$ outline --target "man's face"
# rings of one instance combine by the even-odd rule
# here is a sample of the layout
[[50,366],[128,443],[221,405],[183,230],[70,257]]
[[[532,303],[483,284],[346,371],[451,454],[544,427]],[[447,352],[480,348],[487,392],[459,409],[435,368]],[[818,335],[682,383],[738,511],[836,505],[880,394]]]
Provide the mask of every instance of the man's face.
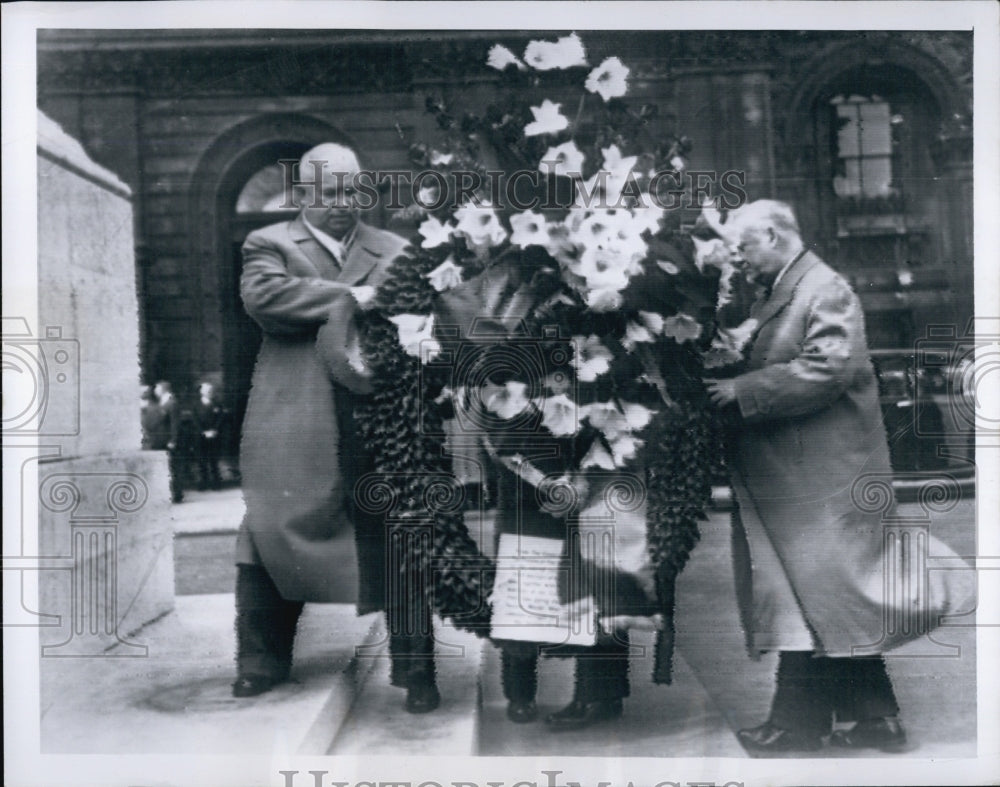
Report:
[[312,186],[297,186],[299,201],[303,206],[303,213],[310,224],[338,239],[342,238],[350,232],[358,221],[358,209],[356,203],[356,190],[353,184],[354,173],[334,172],[325,169],[323,176],[323,186],[317,200],[314,196]]
[[737,250],[742,261],[740,265],[748,279],[755,281],[775,275],[783,267],[784,261],[782,255],[778,249],[778,238],[775,231],[772,227],[761,225],[749,224],[741,228]]

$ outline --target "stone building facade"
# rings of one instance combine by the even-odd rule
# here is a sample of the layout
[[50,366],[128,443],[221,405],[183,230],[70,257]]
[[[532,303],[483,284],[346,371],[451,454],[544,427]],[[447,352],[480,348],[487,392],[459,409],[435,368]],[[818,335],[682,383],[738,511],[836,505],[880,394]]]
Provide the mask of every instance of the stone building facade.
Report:
[[[204,376],[220,379],[236,411],[241,410],[257,345],[256,329],[242,311],[237,290],[240,243],[249,230],[284,217],[278,204],[264,200],[276,160],[296,157],[318,141],[341,140],[357,146],[367,164],[380,169],[409,168],[408,147],[414,141],[435,139],[437,125],[424,106],[428,96],[452,106],[485,104],[500,90],[498,73],[485,65],[488,48],[497,41],[520,53],[529,39],[557,34],[447,32],[46,30],[38,38],[38,106],[77,138],[96,161],[114,172],[133,190],[142,324],[142,367],[145,380],[169,379],[181,390]],[[582,32],[591,63],[616,54],[631,68],[629,102],[658,104],[651,131],[683,133],[692,139],[691,170],[744,170],[749,198],[775,196],[797,205],[805,236],[825,258],[851,279],[865,304],[871,344],[883,348],[910,348],[931,324],[965,325],[972,315],[972,34],[960,32]],[[383,208],[371,219],[391,228],[391,216]]]

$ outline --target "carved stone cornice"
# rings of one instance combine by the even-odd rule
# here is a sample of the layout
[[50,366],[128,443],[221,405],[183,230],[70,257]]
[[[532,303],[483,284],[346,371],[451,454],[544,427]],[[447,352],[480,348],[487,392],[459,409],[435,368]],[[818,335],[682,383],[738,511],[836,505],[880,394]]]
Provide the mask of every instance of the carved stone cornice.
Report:
[[378,46],[259,49],[112,51],[38,51],[38,90],[40,96],[63,93],[137,91],[149,96],[236,94],[276,94],[291,95],[324,92],[379,92],[405,89],[410,83],[408,60],[401,45]]

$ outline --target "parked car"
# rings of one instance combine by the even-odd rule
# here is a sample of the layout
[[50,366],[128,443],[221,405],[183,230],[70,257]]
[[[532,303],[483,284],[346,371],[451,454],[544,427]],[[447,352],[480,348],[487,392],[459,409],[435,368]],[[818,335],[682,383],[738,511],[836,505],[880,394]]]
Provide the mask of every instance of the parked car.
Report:
[[957,376],[956,371],[944,366],[921,367],[913,350],[876,350],[871,353],[880,389],[880,402],[888,439],[893,469],[898,473],[943,470],[960,475],[972,473],[972,428],[964,423],[958,412],[952,382]]

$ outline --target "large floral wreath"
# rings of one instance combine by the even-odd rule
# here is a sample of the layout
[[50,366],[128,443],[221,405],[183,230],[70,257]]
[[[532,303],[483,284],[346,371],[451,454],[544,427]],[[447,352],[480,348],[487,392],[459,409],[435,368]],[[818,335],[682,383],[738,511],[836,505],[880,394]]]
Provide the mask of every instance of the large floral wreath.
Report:
[[[625,101],[629,70],[616,56],[590,68],[582,41],[574,34],[555,41],[531,41],[521,59],[499,44],[488,51],[486,64],[501,71],[507,93],[483,113],[457,116],[437,97],[426,102],[443,132],[439,145],[413,144],[413,165],[440,173],[432,182],[454,184],[459,172],[484,172],[483,151],[491,152],[510,171],[530,165],[546,185],[571,197],[564,206],[515,211],[478,194],[456,207],[431,187],[406,215],[420,222],[410,255],[397,261],[360,318],[362,350],[375,390],[357,414],[363,438],[375,451],[376,472],[393,487],[395,532],[413,525],[433,525],[430,542],[414,541],[402,569],[436,577],[426,589],[439,613],[461,627],[487,635],[494,568],[466,529],[461,490],[451,471],[442,421],[476,401],[491,420],[486,440],[496,457],[536,483],[543,474],[520,459],[517,442],[503,439],[518,419],[534,417],[536,431],[558,447],[567,488],[591,469],[627,472],[643,477],[648,504],[646,542],[668,624],[660,637],[672,638],[673,581],[698,539],[719,458],[719,428],[700,379],[708,357],[715,366],[739,357],[739,345],[717,330],[715,316],[732,270],[730,250],[720,241],[695,240],[681,224],[682,211],[659,208],[650,187],[656,172],[682,172],[691,142],[682,137],[653,140],[648,129],[657,109],[649,104],[634,109]],[[514,337],[530,337],[544,362],[533,378],[501,357]],[[561,113],[566,101],[530,100],[551,82],[560,92],[579,91],[574,120]],[[473,348],[474,368],[488,372],[456,377],[458,344]],[[655,676],[669,682],[669,649]],[[584,207],[576,197],[605,198],[601,206]],[[476,339],[475,317],[489,329]]]

